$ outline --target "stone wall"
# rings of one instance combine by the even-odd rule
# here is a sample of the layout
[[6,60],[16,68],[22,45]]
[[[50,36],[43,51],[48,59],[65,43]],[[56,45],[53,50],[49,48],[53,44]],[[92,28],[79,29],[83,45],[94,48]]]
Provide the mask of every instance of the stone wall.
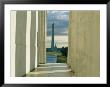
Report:
[[75,76],[83,77],[88,76],[86,77],[91,76],[100,76],[100,11],[81,11],[75,10],[77,11],[71,11],[70,14],[69,32],[69,48],[68,63],[71,67],[73,72],[75,72]]

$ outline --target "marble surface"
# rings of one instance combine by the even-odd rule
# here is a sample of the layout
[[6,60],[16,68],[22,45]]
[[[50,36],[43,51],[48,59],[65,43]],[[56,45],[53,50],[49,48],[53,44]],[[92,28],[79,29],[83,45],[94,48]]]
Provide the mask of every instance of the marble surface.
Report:
[[39,67],[34,70],[26,75],[28,77],[72,77],[73,76],[73,72],[72,74],[71,69],[66,65],[68,64],[62,63],[49,63],[45,64],[40,64]]

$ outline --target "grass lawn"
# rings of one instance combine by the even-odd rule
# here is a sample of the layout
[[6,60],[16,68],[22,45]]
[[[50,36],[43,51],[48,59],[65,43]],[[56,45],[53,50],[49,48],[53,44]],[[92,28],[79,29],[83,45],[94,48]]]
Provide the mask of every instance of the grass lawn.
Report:
[[61,56],[57,56],[57,63],[67,63],[67,58],[65,56],[59,55]]

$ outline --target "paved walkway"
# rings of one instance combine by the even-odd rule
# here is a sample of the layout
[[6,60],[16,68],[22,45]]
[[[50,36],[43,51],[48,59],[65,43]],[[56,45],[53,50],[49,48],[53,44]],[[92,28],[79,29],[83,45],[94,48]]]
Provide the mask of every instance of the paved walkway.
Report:
[[48,63],[46,64],[40,64],[38,68],[31,72],[27,74],[27,77],[72,77],[73,75],[71,71],[72,70],[68,68],[70,67],[66,66],[68,65],[64,63]]

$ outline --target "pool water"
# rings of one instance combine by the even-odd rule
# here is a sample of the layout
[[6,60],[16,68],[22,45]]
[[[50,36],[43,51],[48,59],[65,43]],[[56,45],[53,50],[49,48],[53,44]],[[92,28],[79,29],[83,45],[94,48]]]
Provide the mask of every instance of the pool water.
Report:
[[45,62],[50,63],[56,63],[57,61],[57,57],[55,56],[47,56],[47,61]]

